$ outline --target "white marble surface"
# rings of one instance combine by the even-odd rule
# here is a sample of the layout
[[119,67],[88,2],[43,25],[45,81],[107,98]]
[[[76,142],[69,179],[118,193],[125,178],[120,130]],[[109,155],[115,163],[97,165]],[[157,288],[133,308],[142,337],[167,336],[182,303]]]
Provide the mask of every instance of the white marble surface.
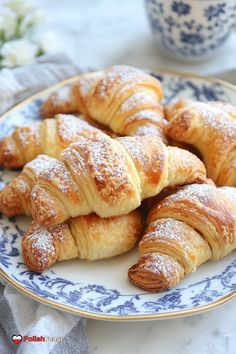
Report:
[[[199,63],[185,63],[177,61],[173,58],[168,58],[161,53],[157,47],[150,31],[145,13],[144,1],[139,0],[44,0],[40,2],[45,5],[54,30],[60,33],[61,39],[66,52],[78,65],[84,69],[92,67],[99,68],[114,64],[128,64],[136,66],[154,68],[158,66],[162,66],[205,74],[211,74],[223,69],[236,67],[235,53],[236,49],[236,35],[234,34],[222,51],[210,59]],[[145,354],[159,353],[164,354],[209,354],[236,353],[236,301],[233,301],[219,308],[203,314],[179,319],[130,323],[119,323],[87,320],[87,331],[92,353],[101,354]]]
[[92,353],[101,354],[109,354],[107,353],[118,354],[122,353],[129,354],[157,354],[155,353],[166,354],[236,354],[236,337],[235,339],[236,325],[235,315],[236,309],[236,300],[216,309],[199,315],[191,316],[180,319],[174,319],[134,323],[119,323],[103,322],[95,320],[88,320],[87,325],[88,337],[91,347]]

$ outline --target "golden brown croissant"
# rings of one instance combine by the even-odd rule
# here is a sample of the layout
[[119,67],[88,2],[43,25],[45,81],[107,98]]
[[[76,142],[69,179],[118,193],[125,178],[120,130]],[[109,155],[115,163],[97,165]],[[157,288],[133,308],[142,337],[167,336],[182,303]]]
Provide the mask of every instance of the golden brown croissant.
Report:
[[59,114],[53,119],[46,119],[41,122],[36,122],[32,123],[27,126],[16,127],[12,134],[4,138],[0,142],[0,166],[3,166],[7,168],[20,168],[40,154],[45,154],[60,159],[61,152],[72,143],[77,141],[81,137],[91,136],[100,132],[100,131],[86,122],[72,115],[67,115]]
[[[189,107],[195,103],[197,102],[190,99],[181,98],[173,103],[164,107],[165,117],[169,120],[173,119],[175,115],[180,113],[182,109],[183,111],[188,107]],[[209,101],[206,103],[212,107],[218,108],[229,114],[231,117],[236,118],[236,107],[231,104],[225,102],[219,101]]]
[[209,102],[211,106],[219,108],[223,110],[231,116],[231,117],[236,118],[236,107],[231,104],[219,101],[211,101]]
[[81,138],[77,143],[73,144],[62,153],[63,159],[60,161],[44,155],[39,156],[25,166],[20,176],[7,185],[0,193],[0,211],[7,215],[11,216],[23,213],[29,214],[31,212],[37,224],[51,226],[63,222],[69,218],[81,215],[87,215],[94,212],[102,217],[116,216],[126,214],[138,207],[143,199],[156,195],[164,188],[168,186],[182,185],[195,182],[200,183],[205,182],[205,168],[202,162],[194,155],[187,151],[174,147],[167,147],[157,136],[131,137],[125,137],[113,139],[102,133],[91,138]]
[[38,272],[42,272],[58,261],[66,260],[76,258],[88,260],[92,261],[101,259],[110,258],[124,253],[132,249],[140,237],[143,227],[143,220],[141,212],[138,209],[128,214],[123,216],[107,218],[101,218],[95,214],[91,214],[87,216],[83,216],[68,220],[67,223],[60,224],[47,229],[36,225],[32,224],[29,229],[23,237],[22,244],[22,250],[26,266],[30,269]]
[[183,100],[166,108],[166,115],[169,121],[166,131],[168,135],[172,138],[182,142],[191,144],[198,149],[202,156],[209,177],[213,179],[216,184],[220,186],[223,185],[236,186],[236,122],[233,111],[229,115],[229,106],[221,103],[216,103],[190,102]]
[[140,242],[139,246],[140,258],[137,264],[133,265],[128,272],[129,279],[138,286],[146,290],[155,292],[164,290],[174,287],[185,276],[190,273],[195,271],[200,265],[208,260],[217,260],[223,257],[236,248],[236,188],[230,187],[217,188],[212,184],[206,184],[198,185],[195,184],[183,187],[177,192],[167,197],[157,204],[151,211],[148,218],[148,225],[145,234]]
[[163,93],[160,82],[156,79],[140,70],[127,66],[114,66],[103,71],[84,74],[80,75],[75,83],[70,87],[64,87],[50,96],[45,102],[42,107],[42,116],[47,117],[53,116],[57,113],[67,113],[78,112],[82,113],[85,117],[89,117],[107,126],[116,133],[123,135],[159,135],[164,141],[166,140],[163,134],[163,129],[166,123],[162,106],[159,104],[163,97]]

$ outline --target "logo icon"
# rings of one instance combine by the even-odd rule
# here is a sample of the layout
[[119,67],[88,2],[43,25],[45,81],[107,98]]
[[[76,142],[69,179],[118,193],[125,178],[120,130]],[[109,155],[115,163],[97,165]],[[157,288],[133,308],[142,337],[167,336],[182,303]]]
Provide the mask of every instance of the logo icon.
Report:
[[20,344],[22,340],[22,336],[18,334],[19,335],[13,335],[12,337],[12,341],[16,344]]

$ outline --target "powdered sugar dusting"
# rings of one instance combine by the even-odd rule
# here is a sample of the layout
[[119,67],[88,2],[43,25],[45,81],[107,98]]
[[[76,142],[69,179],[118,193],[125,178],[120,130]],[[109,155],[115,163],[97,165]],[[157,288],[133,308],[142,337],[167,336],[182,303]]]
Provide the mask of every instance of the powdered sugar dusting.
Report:
[[164,118],[164,114],[160,106],[160,110],[156,110],[144,109],[137,112],[131,115],[127,120],[127,122],[132,123],[130,122],[142,120],[147,120],[151,122],[162,122],[163,118]]
[[56,163],[57,163],[58,160],[55,159],[46,155],[38,155],[38,157],[26,164],[23,170],[23,172],[27,170],[28,168],[33,170],[34,173],[37,177],[46,170],[47,170]]
[[120,89],[122,89],[123,85],[130,82],[134,82],[138,83],[142,82],[142,76],[145,75],[143,72],[137,69],[131,67],[125,66],[113,66],[105,71],[103,76],[100,80],[98,86],[98,96],[102,99],[104,99],[109,95],[115,90],[117,89],[117,86],[120,86]]
[[[136,165],[140,165],[145,166],[146,169],[148,169],[150,163],[148,154],[145,151],[144,146],[142,143],[142,138],[136,137],[122,137],[117,139],[125,148],[130,156],[132,158]],[[154,137],[153,137],[151,138],[150,139],[150,145],[153,143]]]
[[143,263],[138,267],[146,271],[152,272],[153,273],[157,276],[163,279],[164,283],[173,283],[175,280],[179,275],[180,266],[179,263],[169,256],[158,253],[152,253],[148,254],[144,254],[142,257]]
[[34,123],[27,127],[18,127],[17,130],[17,136],[19,140],[22,147],[23,148],[27,147],[32,144],[38,146],[40,145],[40,127],[41,123]]
[[221,109],[230,115],[234,118],[236,118],[236,107],[229,103],[218,101],[210,101],[209,104],[214,107],[220,108]]
[[123,153],[118,153],[119,149],[115,150],[110,141],[106,139],[101,139],[97,141],[92,143],[90,154],[91,158],[89,165],[91,173],[91,176],[95,181],[97,187],[105,198],[109,197],[109,201],[113,203],[119,198],[121,191],[122,194],[126,191],[130,190],[131,185],[129,179],[129,173],[126,166],[126,162]]
[[32,254],[36,259],[40,266],[43,268],[47,267],[48,264],[51,258],[55,257],[55,249],[53,241],[53,237],[51,233],[45,228],[41,227],[36,227],[31,234],[28,235],[28,239],[32,244],[31,246]]
[[63,101],[64,102],[70,102],[71,100],[71,87],[69,84],[68,86],[64,86],[62,87],[51,95],[50,98],[54,105],[61,105]]
[[57,119],[58,123],[58,127],[59,135],[64,142],[66,141],[70,143],[76,142],[77,139],[82,136],[86,136],[90,134],[100,132],[100,130],[92,126],[85,121],[80,119],[79,118],[72,115],[59,115]]
[[[134,163],[141,182],[141,188],[146,198],[147,197],[146,192],[150,186],[150,184],[158,188],[160,184],[160,179],[163,175],[162,172],[164,168],[165,160],[164,145],[159,137],[155,136],[149,136],[141,137],[135,136],[137,137],[123,137],[118,139],[125,148],[128,153],[132,159]],[[148,194],[148,196],[153,196],[153,194]]]
[[96,80],[97,76],[98,72],[91,74],[85,74],[80,76],[78,80],[78,83],[76,83],[76,85],[78,84],[80,92],[81,96],[84,97],[88,95],[92,87],[95,80]]
[[63,223],[52,227],[51,229],[50,227],[50,230],[52,234],[54,239],[58,241],[63,242],[65,241],[65,232],[66,232],[68,228],[67,224]]
[[[174,219],[163,219],[163,220],[152,223],[154,224],[149,225],[149,228],[139,244],[141,245],[147,242],[154,242],[159,240],[162,239],[166,240],[170,242],[174,242],[178,243],[183,250],[187,251],[190,247],[190,243],[186,241],[186,239],[182,236],[184,236],[183,231],[181,227],[182,226],[182,222]],[[184,229],[189,228],[189,232],[191,232],[192,228],[185,224],[184,227],[186,228]],[[150,231],[148,230],[151,229]]]
[[234,187],[225,186],[223,187],[218,188],[218,189],[222,194],[227,196],[231,201],[233,204],[236,210],[236,188]]
[[[206,103],[200,102],[196,102],[189,108],[195,108],[200,114],[203,118],[203,129],[210,130],[211,134],[209,136],[210,139],[213,139],[212,133],[215,132],[216,136],[214,138],[220,139],[221,143],[225,143],[227,146],[236,139],[236,120],[232,117],[225,111],[219,107],[210,105]],[[220,149],[224,148],[221,144]],[[216,142],[218,145],[217,141]]]
[[148,105],[153,104],[157,103],[156,102],[152,96],[146,92],[140,91],[138,92],[136,92],[127,99],[122,104],[119,111],[116,113],[118,114],[121,112],[128,112],[134,109],[138,109],[139,107],[144,105],[144,104]]
[[208,204],[210,199],[209,199],[211,195],[211,189],[215,188],[215,187],[205,184],[197,185],[199,184],[194,184],[192,185],[186,186],[178,191],[176,193],[169,196],[162,201],[157,207],[157,208],[161,208],[165,206],[171,205],[176,202],[180,202],[186,200],[196,203],[200,202],[206,205]]
[[[64,157],[74,170],[79,179],[81,175],[81,180],[87,177],[91,180],[91,188],[96,190],[96,194],[100,196],[100,198],[108,204],[113,205],[122,201],[128,194],[133,196],[136,191],[136,188],[133,183],[125,156],[115,141],[104,134],[99,134],[89,138],[82,138],[63,152]],[[99,214],[101,208],[96,201],[96,205],[91,205],[91,209]],[[82,184],[83,192],[91,194],[90,188],[84,188]],[[91,196],[87,194],[87,200],[91,200]],[[94,194],[92,199],[94,200]],[[95,210],[94,207],[98,208]]]
[[[56,186],[63,194],[67,194],[72,191],[77,192],[77,187],[75,183],[71,177],[63,162],[60,161],[45,155],[39,155],[38,157],[26,165],[23,171],[27,173],[28,168],[32,169],[34,173],[37,178],[37,183],[41,179],[45,180],[50,183]],[[32,196],[33,198],[33,193]]]

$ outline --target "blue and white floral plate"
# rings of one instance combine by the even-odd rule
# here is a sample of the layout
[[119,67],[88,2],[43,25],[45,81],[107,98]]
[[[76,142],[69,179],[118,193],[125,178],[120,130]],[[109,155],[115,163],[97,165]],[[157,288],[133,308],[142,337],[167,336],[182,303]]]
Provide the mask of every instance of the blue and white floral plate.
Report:
[[[36,300],[62,310],[89,317],[110,320],[142,320],[174,317],[197,313],[214,307],[236,297],[236,258],[234,253],[215,263],[209,262],[201,267],[193,274],[184,279],[175,289],[158,294],[152,294],[144,292],[130,283],[127,277],[127,269],[138,259],[136,250],[113,259],[88,263],[83,261],[75,260],[58,263],[42,274],[29,271],[24,265],[21,250],[21,238],[23,233],[27,228],[30,222],[30,218],[20,217],[9,219],[1,215],[0,220],[0,275],[20,291]],[[220,100],[236,103],[236,87],[220,81],[184,74],[159,70],[153,74],[161,80],[165,89],[166,102],[170,102],[180,96],[206,101],[211,100]],[[67,83],[73,82],[77,78],[71,78],[30,98],[16,106],[3,116],[1,122],[0,137],[8,134],[14,125],[18,125],[34,119],[39,119],[39,111],[42,101],[55,89]],[[17,173],[1,169],[0,174],[0,187],[13,178]]]

